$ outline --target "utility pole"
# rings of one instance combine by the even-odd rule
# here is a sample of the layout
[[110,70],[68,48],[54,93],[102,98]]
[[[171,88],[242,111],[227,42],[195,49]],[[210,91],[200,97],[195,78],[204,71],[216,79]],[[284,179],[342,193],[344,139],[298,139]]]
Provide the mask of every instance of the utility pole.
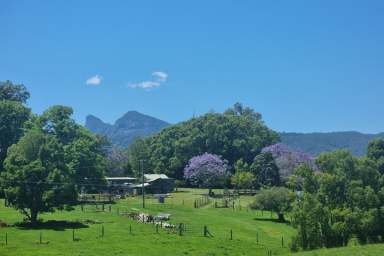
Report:
[[144,180],[144,167],[143,169],[144,160],[140,160],[141,174],[142,178],[141,176],[142,180],[142,208],[145,208],[145,195]]

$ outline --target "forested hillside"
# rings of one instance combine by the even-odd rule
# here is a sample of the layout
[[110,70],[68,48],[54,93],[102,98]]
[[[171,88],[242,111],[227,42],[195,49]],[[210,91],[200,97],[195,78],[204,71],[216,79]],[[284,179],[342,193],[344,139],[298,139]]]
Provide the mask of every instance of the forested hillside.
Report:
[[369,142],[370,141],[376,138],[384,138],[384,133],[376,134],[365,134],[357,132],[352,131],[350,132],[340,132],[318,133],[280,133],[282,143],[286,144],[292,148],[298,150],[305,152],[313,156],[317,155],[324,152],[331,151],[339,149],[347,149],[352,152],[353,155],[357,156],[361,156],[366,154],[366,149]]

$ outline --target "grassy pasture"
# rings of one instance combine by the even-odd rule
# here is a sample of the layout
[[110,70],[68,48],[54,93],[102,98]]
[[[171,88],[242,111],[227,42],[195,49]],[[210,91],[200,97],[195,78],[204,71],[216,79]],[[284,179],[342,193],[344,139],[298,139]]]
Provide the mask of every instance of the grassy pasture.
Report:
[[[193,208],[194,199],[201,197],[202,190],[185,189],[171,195],[163,205],[157,203],[155,199],[146,199],[146,208],[143,212],[152,213],[164,212],[172,214],[170,222],[174,224],[183,223],[187,226],[183,236],[161,229],[157,235],[155,225],[138,223],[122,215],[125,211],[142,211],[140,197],[123,199],[111,206],[111,213],[106,205],[104,211],[95,210],[95,206],[86,206],[84,213],[78,206],[75,211],[49,213],[41,215],[43,221],[67,221],[67,223],[59,223],[47,224],[37,229],[18,227],[0,228],[0,255],[161,255],[250,255],[267,255],[267,250],[271,250],[278,255],[289,251],[286,244],[282,249],[281,242],[282,236],[287,244],[294,231],[289,225],[277,223],[270,221],[270,213],[264,213],[262,217],[260,212],[247,210],[245,207],[249,201],[250,197],[243,197],[235,203],[236,208],[217,209],[213,208],[213,203],[198,209]],[[4,207],[0,201],[0,220],[12,224],[22,221],[22,215],[13,209]],[[214,237],[203,237],[203,225],[207,225],[209,231]],[[7,234],[9,244],[5,246],[5,233]],[[230,240],[230,232],[231,228],[233,232],[233,240]],[[101,230],[104,225],[104,237],[101,237]],[[75,233],[75,242],[72,238],[73,229]],[[40,244],[40,232],[42,236],[42,243]],[[260,243],[256,242],[258,235]],[[129,231],[131,226],[132,235]]]
[[[197,209],[193,207],[195,199],[200,198],[202,193],[206,190],[190,189],[184,189],[165,199],[165,204],[158,204],[155,199],[147,199],[145,211],[141,209],[141,197],[134,197],[121,200],[111,206],[111,213],[107,204],[102,212],[93,205],[86,205],[84,213],[79,206],[74,211],[47,213],[41,216],[46,223],[38,228],[32,228],[16,226],[0,228],[0,255],[23,255],[112,255],[239,255],[267,255],[270,249],[273,255],[289,255],[288,243],[295,230],[287,224],[278,223],[272,220],[270,212],[250,211],[246,206],[252,201],[252,197],[243,196],[235,202],[235,209],[229,208],[213,208],[214,201],[207,205]],[[127,211],[135,211],[155,214],[161,212],[172,214],[170,223],[175,224],[182,223],[186,224],[186,231],[181,235],[161,229],[156,234],[156,227],[151,224],[141,224],[123,215]],[[361,254],[350,254],[356,249],[348,248],[317,251],[293,254],[298,256],[331,255],[342,255],[343,250],[349,251],[344,255],[376,255],[381,245],[374,245],[369,247],[352,247],[356,248],[370,248],[373,254],[363,254],[368,252],[364,249],[358,249]],[[4,207],[0,201],[0,220],[12,225],[22,221],[23,216],[13,209]],[[203,237],[203,225],[207,225],[209,231],[214,237]],[[9,244],[5,245],[5,234],[7,234]],[[230,230],[233,230],[233,239],[230,241]],[[102,237],[102,230],[104,226],[104,237]],[[333,251],[338,254],[326,254]],[[43,237],[40,244],[40,233]],[[282,237],[285,241],[282,248]],[[73,230],[75,237],[73,242]]]

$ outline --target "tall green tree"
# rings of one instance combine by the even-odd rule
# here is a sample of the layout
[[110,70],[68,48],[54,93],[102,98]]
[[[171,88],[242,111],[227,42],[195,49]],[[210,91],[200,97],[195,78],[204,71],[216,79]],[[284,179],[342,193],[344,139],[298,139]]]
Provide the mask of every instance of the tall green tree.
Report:
[[371,141],[368,146],[367,153],[367,157],[377,162],[379,172],[383,175],[384,173],[384,139],[377,139],[372,141]]
[[277,166],[271,153],[267,152],[266,153],[262,153],[256,156],[250,168],[251,172],[255,175],[259,186],[279,186],[280,184],[280,179],[279,170]]
[[74,178],[77,184],[81,184],[81,186],[86,186],[86,189],[95,190],[95,188],[91,184],[97,186],[105,183],[104,176],[104,172],[106,168],[106,148],[105,150],[106,142],[102,137],[94,135],[83,127],[77,124],[71,117],[73,113],[72,108],[64,106],[57,105],[51,107],[42,114],[36,122],[36,125],[47,134],[54,136],[63,147],[65,155],[65,161],[74,173]]
[[11,146],[9,153],[5,161],[5,167],[6,171],[1,174],[0,183],[5,192],[6,198],[9,204],[23,213],[32,224],[36,224],[40,213],[52,211],[56,208],[63,209],[74,203],[77,195],[71,172],[65,162],[63,149],[58,141],[54,136],[45,134],[44,132],[38,129],[31,129],[23,136],[18,143]]
[[3,100],[14,101],[22,103],[26,103],[30,96],[30,94],[27,90],[25,86],[21,84],[14,84],[10,81],[9,80],[5,81],[0,81],[0,101]]
[[[149,150],[147,143],[147,141],[142,139],[136,139],[130,146],[128,150],[128,162],[134,176],[136,177],[140,177],[141,175],[141,167],[145,173],[152,173],[152,168],[150,160],[149,162],[150,157]],[[165,170],[166,166],[161,166],[162,170]],[[141,165],[141,160],[143,165],[142,167]]]
[[367,154],[371,157],[355,157],[349,152],[345,150],[339,150],[322,154],[317,159],[317,165],[321,171],[314,174],[304,168],[296,170],[296,174],[301,179],[304,195],[298,198],[293,209],[294,226],[298,229],[298,235],[293,240],[292,244],[294,249],[300,248],[311,249],[323,247],[346,246],[351,238],[355,237],[362,243],[379,241],[384,233],[384,215],[383,211],[384,201],[382,184],[374,154]]
[[237,171],[231,178],[231,183],[235,188],[236,189],[251,189],[253,188],[256,181],[256,179],[254,175],[252,173],[244,171]]
[[291,204],[294,200],[295,196],[289,189],[282,187],[273,187],[271,188],[262,190],[255,196],[255,200],[251,207],[256,209],[272,211],[276,213],[280,222],[285,222],[284,214],[291,209]]
[[7,154],[8,149],[12,144],[16,143],[23,133],[23,129],[27,120],[29,119],[30,115],[30,109],[23,105],[29,97],[29,93],[23,85],[15,85],[11,81],[0,82],[0,173],[3,168],[3,162]]

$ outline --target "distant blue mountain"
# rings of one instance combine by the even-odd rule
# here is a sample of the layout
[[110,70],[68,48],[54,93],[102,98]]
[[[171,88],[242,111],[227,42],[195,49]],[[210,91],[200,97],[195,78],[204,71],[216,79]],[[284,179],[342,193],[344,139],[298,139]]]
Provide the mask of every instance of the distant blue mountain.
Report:
[[86,120],[85,127],[94,133],[106,136],[113,144],[123,147],[127,147],[131,143],[137,138],[145,137],[153,134],[158,132],[162,129],[170,125],[170,124],[166,122],[147,115],[142,114],[136,111],[128,111],[112,125],[104,122],[100,119],[92,115],[87,115]]
[[351,131],[349,132],[340,132],[318,133],[280,133],[280,136],[283,143],[288,145],[292,148],[305,152],[313,156],[315,156],[323,152],[336,150],[339,149],[346,149],[350,150],[353,154],[357,156],[361,156],[366,154],[366,150],[369,142],[370,141],[376,138],[384,138],[384,133],[376,134],[365,134],[358,132]]
[[[370,141],[376,138],[384,138],[384,133],[376,134],[365,134],[353,131],[345,132],[310,133],[280,133],[281,141],[294,149],[302,151],[314,156],[327,151],[331,151],[339,149],[349,149],[354,155],[359,156],[365,155],[367,146]],[[112,125],[104,122],[98,118],[92,115],[87,116],[85,126],[94,133],[104,135],[114,144],[125,148],[137,138],[145,137],[156,133],[171,124],[150,116],[134,111],[129,111],[120,118]]]

